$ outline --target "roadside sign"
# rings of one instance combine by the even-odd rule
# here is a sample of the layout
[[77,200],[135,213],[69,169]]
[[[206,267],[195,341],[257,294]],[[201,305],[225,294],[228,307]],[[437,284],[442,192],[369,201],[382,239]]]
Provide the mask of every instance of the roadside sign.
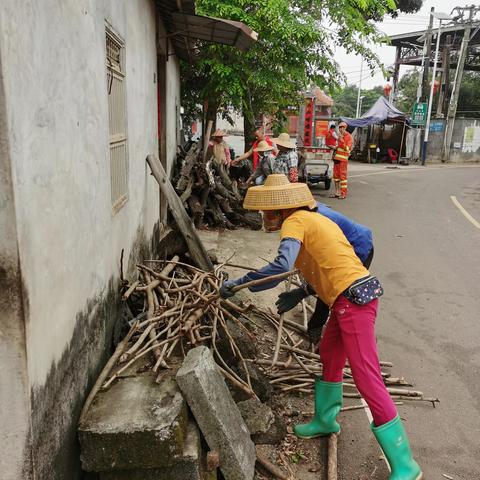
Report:
[[433,120],[430,125],[430,132],[443,132],[444,130],[445,124],[445,120]]
[[412,125],[418,125],[423,126],[426,124],[427,110],[427,103],[421,102],[416,102],[414,105],[413,109],[412,120]]

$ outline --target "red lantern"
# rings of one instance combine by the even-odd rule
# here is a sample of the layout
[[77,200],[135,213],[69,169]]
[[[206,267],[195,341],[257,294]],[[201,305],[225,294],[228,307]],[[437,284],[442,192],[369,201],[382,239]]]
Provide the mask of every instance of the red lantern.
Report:
[[436,95],[439,90],[440,88],[440,82],[437,80],[435,80],[433,86],[434,95],[435,93]]
[[383,88],[384,95],[388,98],[392,89],[392,85],[391,87],[390,83],[386,83],[384,87]]

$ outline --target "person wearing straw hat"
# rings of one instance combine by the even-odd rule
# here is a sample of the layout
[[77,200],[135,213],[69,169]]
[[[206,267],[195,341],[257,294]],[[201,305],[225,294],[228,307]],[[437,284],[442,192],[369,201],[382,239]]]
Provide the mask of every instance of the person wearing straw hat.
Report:
[[247,185],[254,183],[257,185],[262,185],[269,174],[276,173],[276,158],[273,152],[274,147],[270,144],[265,141],[261,141],[258,145],[254,150],[259,156],[258,164],[252,175],[247,179]]
[[[367,403],[373,416],[371,428],[390,465],[391,471],[390,480],[421,480],[423,476],[420,468],[413,458],[406,433],[395,406],[382,379],[375,337],[375,323],[379,299],[383,290],[378,280],[364,267],[340,228],[330,219],[316,212],[316,201],[305,183],[290,183],[285,175],[270,175],[264,185],[248,188],[243,207],[250,210],[276,211],[282,221],[278,254],[273,262],[236,280],[228,280],[223,283],[219,292],[222,298],[234,296],[233,287],[250,281],[293,270],[297,268],[320,299],[330,307],[331,315],[320,344],[320,358],[323,364],[323,376],[315,379],[314,395],[315,413],[311,422],[294,426],[294,433],[301,438],[312,438],[338,432],[340,428],[336,418],[342,406],[343,396],[343,369],[348,358],[354,382],[358,390]],[[279,282],[250,287],[251,292],[275,287]]]
[[[317,202],[317,212],[322,215],[328,218],[338,225],[344,235],[353,248],[355,253],[365,267],[369,270],[374,254],[373,236],[371,229],[365,226],[355,222],[351,219],[322,203]],[[323,327],[327,321],[330,311],[329,307],[317,296],[315,309],[307,325],[307,333],[310,339],[313,344],[318,344]],[[310,294],[315,295],[314,290],[309,286],[306,288],[301,287],[292,289],[279,295],[276,305],[279,313],[287,312],[293,308]]]
[[276,162],[279,166],[275,169],[276,171],[271,173],[283,173],[287,175],[291,183],[298,182],[298,157],[295,148],[295,144],[292,142],[288,133],[282,133],[277,137],[272,139],[276,146],[279,152],[276,158]]
[[[242,155],[235,158],[232,162],[233,165],[236,165],[245,160],[252,158],[252,170],[255,171],[257,167],[260,160],[260,156],[257,148],[260,142],[264,141],[268,143],[270,146],[274,147],[272,141],[264,132],[262,128],[257,128],[254,132],[255,139],[250,149]],[[276,152],[274,148],[273,152],[274,156]]]
[[207,153],[208,154],[213,156],[215,162],[219,165],[224,165],[229,166],[231,162],[230,151],[228,144],[225,142],[224,138],[226,134],[223,130],[217,129],[212,135],[212,139],[213,140],[209,141]]
[[335,150],[333,159],[334,161],[333,177],[335,188],[335,193],[330,196],[341,199],[345,199],[347,196],[347,176],[348,158],[349,158],[353,142],[352,137],[347,130],[347,122],[339,122],[339,129],[340,133],[338,137],[336,150]]

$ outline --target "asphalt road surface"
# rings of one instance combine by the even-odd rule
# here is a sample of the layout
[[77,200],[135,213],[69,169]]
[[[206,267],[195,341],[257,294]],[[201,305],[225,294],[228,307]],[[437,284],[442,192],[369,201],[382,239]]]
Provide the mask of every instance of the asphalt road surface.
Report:
[[[467,480],[480,480],[480,165],[434,165],[427,167],[404,167],[389,169],[383,165],[367,165],[351,164],[349,170],[349,197],[345,200],[330,199],[322,188],[314,189],[317,198],[361,223],[370,226],[374,232],[375,254],[371,269],[380,279],[385,289],[377,322],[377,335],[381,359],[393,362],[392,374],[414,381],[414,389],[421,390],[426,397],[438,397],[440,401],[434,409],[430,403],[411,402],[398,407],[410,438],[412,449],[428,480],[460,479]],[[366,411],[341,413],[342,433],[339,440],[340,477],[345,480],[387,479],[388,470],[370,430]]]

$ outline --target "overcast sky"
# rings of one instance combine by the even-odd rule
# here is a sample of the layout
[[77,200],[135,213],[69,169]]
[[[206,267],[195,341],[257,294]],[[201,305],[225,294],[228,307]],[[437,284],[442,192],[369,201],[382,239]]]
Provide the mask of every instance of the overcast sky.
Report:
[[[378,24],[380,30],[389,35],[412,32],[422,30],[428,28],[429,15],[431,7],[435,7],[435,11],[442,12],[449,14],[455,6],[466,6],[474,4],[478,5],[478,1],[473,0],[424,0],[421,10],[415,14],[406,15],[402,15],[395,19],[388,17],[385,21]],[[361,61],[359,57],[355,55],[349,55],[342,51],[338,51],[337,59],[342,67],[343,71],[346,75],[348,84],[359,84],[362,77],[362,88],[371,88],[378,85],[385,85],[385,80],[378,68],[373,77],[370,76],[370,73],[365,63],[362,76],[360,76],[360,69]],[[393,65],[395,58],[395,47],[387,46],[373,48],[385,66]],[[407,72],[409,68],[401,65],[400,76]],[[438,21],[434,20],[434,28],[438,28]]]

